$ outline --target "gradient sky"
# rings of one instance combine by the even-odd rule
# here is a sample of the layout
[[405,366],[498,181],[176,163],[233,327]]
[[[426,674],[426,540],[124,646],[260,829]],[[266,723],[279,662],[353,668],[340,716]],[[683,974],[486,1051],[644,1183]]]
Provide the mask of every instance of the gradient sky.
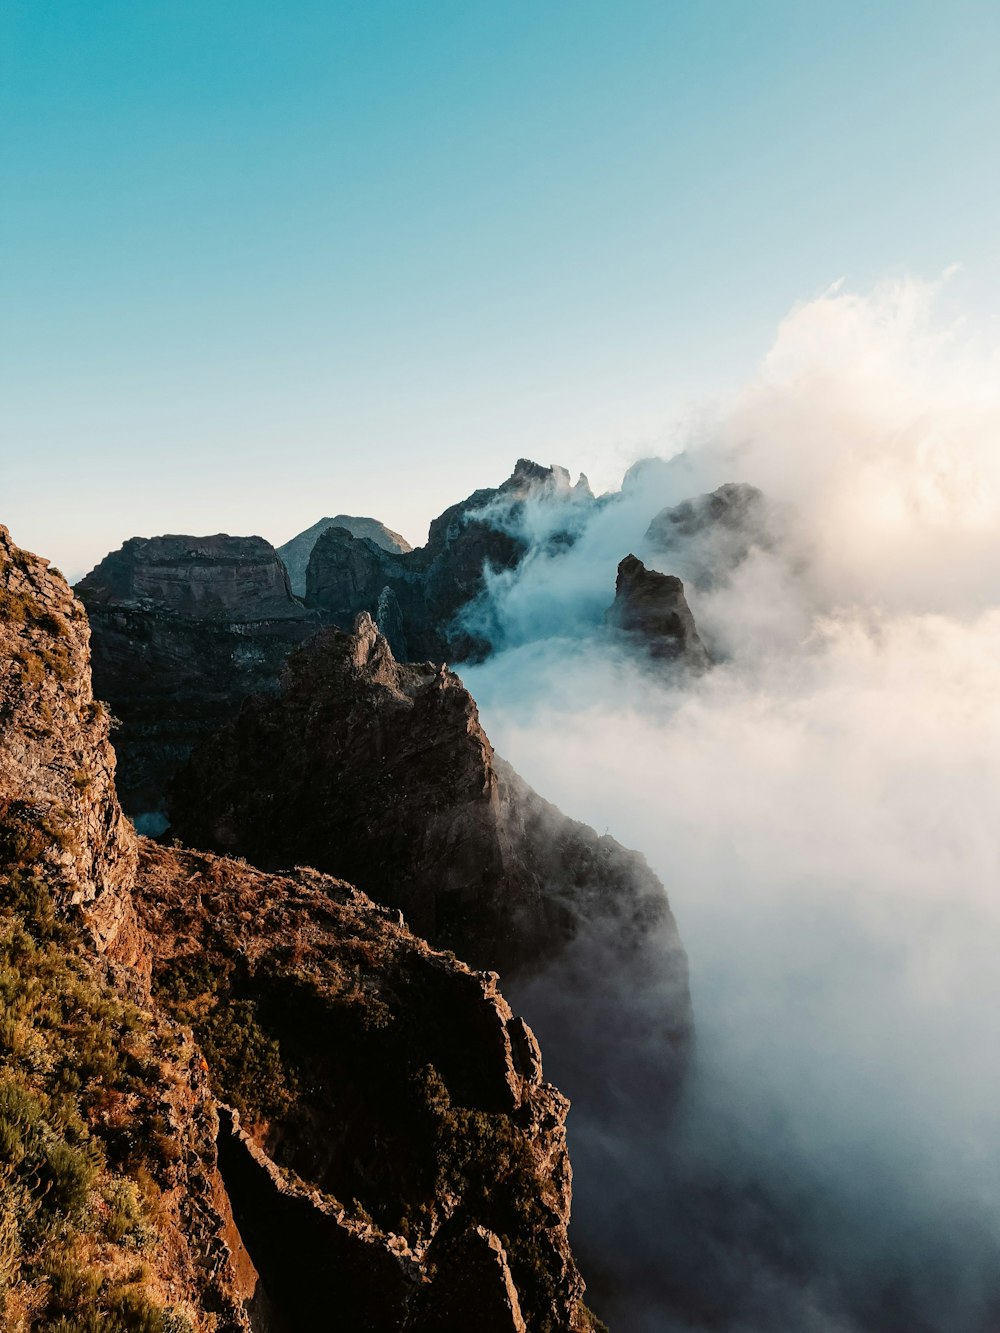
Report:
[[0,522],[75,578],[126,537],[164,532],[257,532],[279,543],[328,512],[372,513],[419,543],[430,517],[477,486],[500,482],[520,454],[588,470],[599,485],[611,484],[630,459],[653,450],[678,412],[741,381],[760,359],[782,314],[841,276],[860,288],[904,270],[932,276],[957,260],[987,288],[1000,278],[1000,3],[605,0],[389,1],[7,0],[0,8]]

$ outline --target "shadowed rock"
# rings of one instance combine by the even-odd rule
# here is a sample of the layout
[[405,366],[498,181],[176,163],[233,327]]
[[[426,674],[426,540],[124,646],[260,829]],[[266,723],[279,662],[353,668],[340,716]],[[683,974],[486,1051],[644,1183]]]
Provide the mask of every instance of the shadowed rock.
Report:
[[709,658],[699,636],[679,578],[647,569],[638,558],[630,554],[618,566],[615,600],[606,614],[607,623],[656,659],[681,663],[700,670],[709,664]]
[[385,551],[374,541],[354,536],[343,526],[328,528],[315,543],[306,576],[307,602],[323,610],[338,627],[349,631],[360,611],[376,617],[379,599],[384,589],[389,587],[399,605],[402,635],[412,656],[434,660],[464,660],[481,657],[490,650],[490,643],[465,623],[468,612],[485,590],[485,571],[514,569],[528,549],[517,528],[524,505],[529,499],[550,499],[565,505],[566,529],[551,539],[564,545],[574,539],[574,523],[595,502],[584,476],[574,487],[565,468],[542,466],[520,458],[511,476],[500,487],[480,490],[446,510],[431,523],[426,546],[400,555]]
[[652,551],[677,557],[686,577],[697,587],[711,587],[724,580],[755,548],[770,549],[776,544],[774,507],[757,487],[742,483],[727,483],[708,494],[704,494],[663,510],[651,522],[643,539]]
[[[585,1333],[593,1327],[567,1237],[572,1180],[565,1139],[566,1098],[543,1080],[538,1044],[498,991],[496,973],[477,972],[411,935],[399,917],[344,882],[309,871],[276,877],[235,862],[137,840],[115,797],[107,714],[90,694],[86,615],[63,580],[0,531],[0,963],[5,980],[5,1036],[0,1055],[5,1114],[19,1116],[18,1151],[0,1173],[0,1213],[6,1220],[4,1313],[30,1309],[55,1328],[62,1298],[49,1274],[51,1236],[32,1220],[55,1207],[60,1264],[85,1264],[96,1285],[72,1293],[79,1327],[120,1327],[110,1303],[128,1286],[130,1326],[214,1328],[219,1333],[271,1333],[334,1326],[370,1333],[457,1327]],[[77,1164],[75,1205],[54,1191],[48,1161],[65,1173]],[[124,1212],[127,1236],[108,1225],[112,1199]],[[375,674],[392,669],[388,648],[371,656]]]
[[321,617],[293,596],[284,567],[273,548],[260,537],[208,537],[168,536],[148,539],[134,538],[112,553],[76,586],[92,623],[94,687],[123,724],[115,739],[119,755],[119,790],[124,807],[132,815],[161,810],[165,785],[198,740],[234,713],[245,696],[275,687],[286,654],[318,629]]

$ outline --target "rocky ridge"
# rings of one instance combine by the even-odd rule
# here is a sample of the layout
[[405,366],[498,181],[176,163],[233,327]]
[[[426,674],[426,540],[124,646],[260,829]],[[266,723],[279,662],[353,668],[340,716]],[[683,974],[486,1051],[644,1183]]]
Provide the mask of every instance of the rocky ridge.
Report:
[[175,782],[169,801],[173,829],[185,843],[243,856],[271,870],[306,863],[361,884],[372,897],[402,911],[417,933],[481,966],[496,968],[507,975],[548,963],[587,921],[603,916],[612,921],[625,949],[662,923],[674,929],[664,889],[640,855],[570,819],[543,800],[493,753],[472,698],[457,675],[441,665],[398,662],[368,613],[360,613],[353,635],[329,627],[288,659],[279,695],[248,699],[239,715],[200,747]]
[[548,1060],[573,1102],[573,1127],[586,1169],[582,1180],[602,1183],[577,1195],[575,1234],[586,1237],[585,1267],[598,1273],[607,1211],[627,1208],[620,1181],[608,1180],[599,1145],[612,1141],[655,1142],[674,1104],[690,1052],[691,1018],[686,961],[663,887],[641,856],[567,817],[531,790],[492,750],[471,697],[455,674],[432,664],[399,664],[369,616],[362,612],[353,635],[330,628],[289,658],[279,696],[247,701],[239,716],[198,749],[174,786],[171,809],[177,833],[188,842],[244,856],[273,869],[305,862],[357,882],[376,899],[404,912],[412,929],[482,968],[495,969],[545,1045]]
[[565,468],[542,466],[520,458],[511,476],[497,488],[482,489],[447,509],[431,523],[426,546],[400,556],[385,552],[373,541],[355,538],[343,528],[328,528],[315,543],[306,576],[307,602],[325,611],[335,625],[348,631],[361,611],[377,617],[380,595],[388,588],[398,605],[400,630],[392,645],[402,659],[461,660],[483,656],[490,648],[487,626],[473,614],[485,587],[485,572],[514,569],[529,548],[520,527],[525,504],[533,500],[557,501],[565,516],[565,527],[550,540],[571,543],[582,515],[596,503],[584,476],[573,486]]
[[[0,1250],[4,1326],[14,1331],[54,1327],[57,1319],[137,1333],[272,1332],[343,1318],[358,1329],[583,1330],[594,1327],[566,1239],[570,1180],[564,1133],[566,1100],[543,1082],[537,1044],[496,991],[496,978],[473,971],[413,937],[397,918],[345,883],[311,872],[272,877],[237,862],[137,842],[115,796],[107,717],[91,698],[86,619],[62,579],[0,532],[0,737],[4,756],[0,835],[0,1182],[4,1211]],[[296,1236],[315,1265],[292,1268],[281,1237]]]

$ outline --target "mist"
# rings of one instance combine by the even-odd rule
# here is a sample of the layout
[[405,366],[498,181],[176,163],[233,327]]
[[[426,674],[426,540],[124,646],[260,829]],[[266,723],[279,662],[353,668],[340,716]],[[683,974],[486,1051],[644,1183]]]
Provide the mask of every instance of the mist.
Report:
[[[603,1138],[585,1121],[570,1120],[582,1241],[612,1249],[617,1280],[599,1311],[621,1331],[721,1329],[742,1333],[926,1330],[975,1333],[1000,1326],[1000,1007],[997,1003],[1000,932],[1000,360],[995,349],[941,314],[947,279],[898,281],[862,295],[835,288],[789,313],[753,381],[730,405],[706,412],[672,457],[637,465],[617,493],[588,506],[575,495],[543,495],[510,517],[532,547],[519,569],[494,575],[474,613],[499,648],[484,664],[461,668],[495,746],[529,782],[571,814],[643,851],[665,883],[689,958],[698,1043],[680,1106],[651,1148]],[[629,552],[684,580],[698,627],[716,662],[705,675],[686,677],[628,655],[604,631],[618,561]],[[657,551],[644,534],[659,510],[733,480],[762,488],[765,525],[734,568],[732,551],[712,537]],[[546,1073],[560,1082],[557,1047],[550,1046]],[[516,997],[531,1022],[531,991]]]

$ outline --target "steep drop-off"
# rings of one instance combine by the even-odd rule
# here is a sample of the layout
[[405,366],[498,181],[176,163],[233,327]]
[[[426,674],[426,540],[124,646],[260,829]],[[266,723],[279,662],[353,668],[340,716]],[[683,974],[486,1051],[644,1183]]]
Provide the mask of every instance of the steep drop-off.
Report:
[[496,980],[434,950],[351,886],[311,872],[273,877],[239,863],[138,842],[116,803],[107,716],[90,694],[86,617],[61,578],[0,531],[0,1172],[0,1299],[5,1330],[105,1329],[110,1333],[288,1333],[301,1328],[381,1332],[475,1329],[580,1333],[594,1326],[565,1234],[571,1194],[563,1096],[543,1082],[537,1043],[496,991]]
[[398,663],[368,614],[362,612],[353,635],[329,628],[288,660],[279,695],[248,699],[237,718],[199,747],[173,787],[170,804],[173,830],[188,844],[237,853],[274,870],[303,862],[363,885],[370,896],[401,910],[416,932],[480,965],[511,973],[544,968],[580,932],[601,920],[611,923],[624,955],[639,949],[661,924],[677,938],[663,887],[640,855],[568,818],[540,798],[493,752],[472,698],[455,674],[440,666]]
[[606,1143],[656,1144],[669,1117],[690,1050],[691,1018],[686,961],[663,887],[641,856],[565,816],[531,790],[491,749],[471,697],[454,674],[438,667],[398,663],[369,617],[362,613],[353,636],[329,628],[289,659],[280,696],[246,701],[239,717],[199,748],[175,785],[172,812],[180,837],[276,867],[307,863],[354,880],[375,898],[402,910],[413,929],[480,966],[497,969],[540,1038],[574,1104],[570,1141],[587,1146],[581,1183],[587,1204],[576,1223],[589,1240],[584,1266],[596,1274],[606,1257],[601,1244],[604,1212],[627,1210],[626,1183],[606,1178]]

